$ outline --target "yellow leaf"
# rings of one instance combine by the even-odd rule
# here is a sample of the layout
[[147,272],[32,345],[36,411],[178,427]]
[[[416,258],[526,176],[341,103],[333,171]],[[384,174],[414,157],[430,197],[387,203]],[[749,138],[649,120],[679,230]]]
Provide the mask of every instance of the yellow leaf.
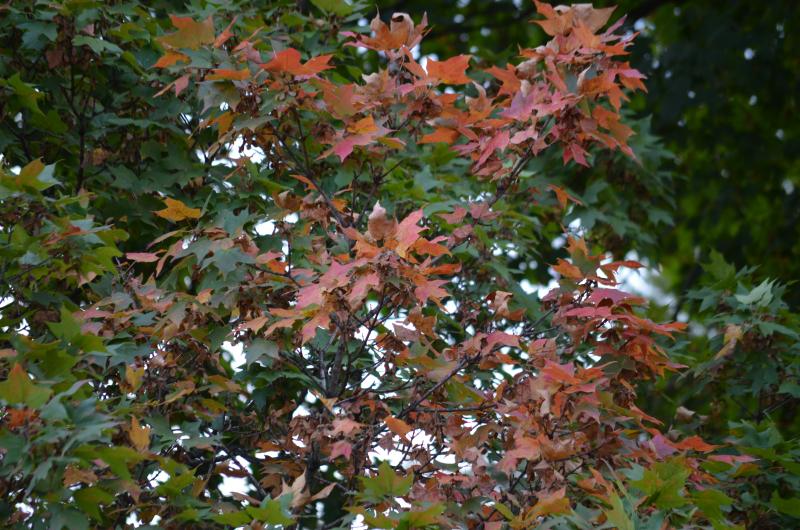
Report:
[[156,215],[174,222],[177,222],[189,218],[196,219],[201,217],[201,210],[196,208],[189,207],[182,202],[178,200],[170,198],[165,198],[164,202],[167,207],[159,211],[155,211]]
[[131,420],[131,424],[128,430],[129,437],[135,448],[140,452],[145,452],[148,450],[150,443],[150,436],[151,428],[140,424],[137,418],[133,417]]
[[133,368],[128,364],[125,369],[125,381],[130,387],[133,392],[139,389],[144,373],[144,367],[137,368]]
[[722,349],[715,355],[714,359],[717,360],[727,356],[734,352],[736,346],[739,340],[741,340],[743,336],[743,331],[741,327],[730,323],[726,328],[724,334],[724,340]]

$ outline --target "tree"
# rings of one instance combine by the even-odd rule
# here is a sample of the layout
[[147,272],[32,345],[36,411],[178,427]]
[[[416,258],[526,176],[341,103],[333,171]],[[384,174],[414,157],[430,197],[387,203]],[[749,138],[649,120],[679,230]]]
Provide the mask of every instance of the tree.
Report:
[[[640,33],[631,49],[630,63],[647,76],[648,94],[633,98],[630,107],[640,119],[648,119],[650,132],[662,138],[672,155],[660,165],[659,180],[647,182],[647,204],[660,207],[643,212],[635,210],[644,188],[626,185],[632,177],[618,163],[614,174],[607,170],[601,180],[606,186],[599,195],[594,192],[596,174],[566,173],[564,185],[579,197],[588,196],[590,206],[609,217],[599,219],[611,236],[603,248],[622,253],[634,247],[640,258],[663,267],[662,288],[680,299],[682,310],[691,310],[684,296],[687,290],[698,287],[707,279],[699,263],[708,261],[713,250],[737,268],[758,267],[761,275],[789,282],[799,276],[797,249],[798,178],[796,160],[798,132],[792,119],[800,87],[797,68],[800,4],[790,0],[777,0],[762,4],[739,0],[720,2],[712,0],[625,0],[595,3],[599,6],[618,5],[613,17],[625,17],[624,28]],[[463,46],[479,50],[480,57],[494,65],[506,62],[516,54],[518,42],[540,43],[546,37],[537,26],[515,23],[533,17],[534,5],[516,1],[437,3],[414,0],[378,2],[382,13],[396,9],[425,10],[435,30],[422,44],[423,54],[440,54]],[[791,286],[785,296],[792,307],[798,308],[800,290]],[[657,241],[638,241],[638,233],[658,234]],[[633,222],[634,227],[621,222],[620,217]],[[666,199],[663,204],[654,203],[654,199]],[[611,201],[613,208],[602,208]]]
[[[522,61],[473,68],[470,55],[421,60],[413,51],[429,31],[425,17],[398,13],[360,29],[361,14],[351,4],[314,0],[310,4],[237,2],[227,7],[156,2],[150,6],[14,3],[2,23],[4,163],[0,183],[2,275],[0,486],[3,516],[18,527],[239,527],[349,528],[354,522],[377,528],[527,528],[538,524],[627,528],[737,524],[754,520],[731,497],[754,458],[739,450],[722,452],[696,435],[681,435],[637,406],[637,387],[681,368],[667,353],[685,325],[649,319],[645,300],[617,288],[620,271],[640,264],[609,257],[598,243],[610,240],[598,227],[566,223],[583,202],[562,185],[562,175],[578,166],[608,170],[623,163],[637,183],[660,181],[648,167],[663,155],[648,135],[638,145],[621,109],[632,93],[643,89],[643,76],[624,59],[634,37],[608,25],[612,10],[535,4],[548,44],[521,50]],[[782,309],[771,284],[734,297],[747,308]],[[769,486],[773,505],[793,516],[788,474]],[[731,350],[747,331],[730,321],[723,348]],[[539,295],[530,285],[553,271],[559,279]],[[724,276],[724,288],[737,288],[736,278]]]

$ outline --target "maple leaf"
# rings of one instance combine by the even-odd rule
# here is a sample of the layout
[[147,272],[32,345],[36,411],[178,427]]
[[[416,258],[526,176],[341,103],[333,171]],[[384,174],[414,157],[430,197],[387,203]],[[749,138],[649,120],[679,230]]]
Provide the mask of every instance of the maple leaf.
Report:
[[425,228],[417,225],[424,215],[421,209],[410,214],[398,224],[397,231],[395,237],[398,244],[395,250],[400,257],[406,257],[408,249],[412,247],[419,237],[419,235]]
[[389,429],[395,434],[399,436],[404,440],[408,441],[408,433],[414,430],[408,424],[401,419],[397,418],[393,416],[387,416],[384,421]]
[[569,499],[566,496],[566,487],[547,494],[542,494],[538,495],[538,502],[526,514],[525,519],[526,523],[531,523],[540,517],[552,514],[558,514],[567,513],[571,511]]
[[392,237],[397,233],[397,221],[394,219],[389,219],[386,214],[386,210],[380,205],[380,202],[376,202],[368,219],[368,232],[374,241],[378,241]]
[[566,278],[574,280],[578,280],[583,279],[584,276],[580,269],[574,265],[564,260],[559,258],[559,259],[556,265],[552,267],[554,271],[558,273],[562,276]]
[[[370,115],[352,124],[347,130],[350,135],[342,134],[341,138],[334,143],[333,147],[322,153],[319,158],[322,159],[332,154],[336,154],[342,162],[353,152],[354,147],[359,146],[368,146],[383,138],[392,131],[376,123],[372,115]],[[392,147],[400,147],[402,143],[398,144],[399,140],[392,139],[394,142],[385,142]]]
[[363,35],[357,36],[349,32],[344,33],[345,36],[355,36],[357,41],[346,44],[364,47],[379,51],[392,51],[404,46],[410,49],[419,44],[425,32],[427,25],[427,15],[423,15],[421,22],[415,25],[407,13],[398,12],[393,14],[389,26],[382,21],[379,15],[375,16],[370,23],[370,27],[374,34],[374,38]]
[[174,33],[160,37],[158,40],[161,44],[173,48],[178,48],[199,49],[202,45],[213,43],[215,39],[213,21],[210,16],[201,22],[196,22],[190,17],[181,17],[170,14],[170,19],[178,31]]
[[0,382],[0,398],[9,404],[24,404],[29,407],[34,408],[38,408],[44,404],[49,398],[52,393],[51,389],[37,385],[30,379],[26,371],[19,363],[15,363],[8,375],[6,380]]
[[98,479],[97,475],[91,469],[83,469],[70,465],[65,470],[62,483],[67,487],[80,483],[91,485],[95,483]]
[[132,261],[144,263],[156,262],[160,259],[158,255],[154,253],[144,253],[130,252],[126,254],[126,258]]
[[201,217],[201,210],[196,208],[189,207],[179,200],[168,198],[164,198],[163,201],[166,205],[165,209],[153,212],[157,215],[174,222],[178,222],[187,219],[197,219]]
[[301,55],[299,51],[293,48],[289,48],[275,53],[273,58],[269,62],[262,65],[262,69],[272,72],[283,72],[302,77],[311,77],[323,71],[333,68],[329,63],[332,55],[324,55],[311,58],[305,63],[301,63]]
[[437,127],[433,132],[425,135],[420,139],[419,144],[434,143],[440,143],[452,144],[459,138],[461,134],[459,131],[445,127]]
[[456,85],[461,84],[470,83],[471,79],[464,73],[468,67],[471,55],[459,55],[443,61],[437,61],[430,58],[427,63],[426,68],[429,77],[438,80],[443,83]]
[[141,425],[137,418],[133,417],[128,429],[128,435],[134,447],[140,452],[147,452],[150,444],[150,435],[151,429],[150,427]]
[[179,62],[190,62],[190,58],[185,54],[173,51],[169,51],[161,57],[158,60],[152,67],[159,68],[166,68],[175,64]]
[[490,74],[501,82],[501,87],[498,92],[498,96],[506,95],[513,96],[519,92],[521,87],[521,82],[517,75],[516,69],[512,64],[507,64],[505,69],[494,66],[485,71]]
[[351,456],[353,447],[351,443],[345,440],[343,440],[334,443],[331,447],[331,451],[329,456],[332,461],[340,456],[346,457],[344,458],[349,459]]
[[347,436],[362,429],[364,425],[346,417],[341,417],[339,418],[335,418],[332,423],[332,430],[331,434],[334,436],[340,434]]

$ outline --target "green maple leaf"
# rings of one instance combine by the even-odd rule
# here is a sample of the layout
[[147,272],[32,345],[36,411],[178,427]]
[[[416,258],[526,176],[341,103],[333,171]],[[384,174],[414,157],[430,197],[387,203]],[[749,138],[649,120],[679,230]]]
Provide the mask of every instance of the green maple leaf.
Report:
[[378,474],[374,477],[361,477],[363,489],[361,497],[365,500],[377,502],[386,497],[394,497],[406,495],[411,487],[413,480],[413,475],[409,475],[405,477],[401,477],[395,473],[391,466],[386,462],[382,462],[379,467]]
[[684,462],[682,458],[675,458],[668,461],[656,463],[650,468],[646,470],[640,480],[633,482],[633,485],[643,491],[649,497],[649,502],[661,509],[676,508],[687,504],[688,500],[682,495],[682,491],[691,472]]
[[18,362],[12,369],[7,380],[0,382],[0,398],[11,404],[24,404],[31,408],[37,408],[46,403],[52,393],[50,389],[33,383],[26,372]]

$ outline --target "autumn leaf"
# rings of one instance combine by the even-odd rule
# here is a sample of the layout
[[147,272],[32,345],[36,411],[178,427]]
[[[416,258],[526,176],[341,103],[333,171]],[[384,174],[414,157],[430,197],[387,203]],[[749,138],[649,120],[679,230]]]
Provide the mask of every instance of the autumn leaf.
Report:
[[126,254],[126,258],[132,261],[143,263],[157,262],[160,259],[158,255],[154,253],[130,252]]
[[196,22],[190,17],[182,17],[171,15],[170,19],[172,23],[178,30],[177,32],[163,36],[158,39],[161,44],[173,48],[181,48],[196,49],[205,44],[213,43],[215,39],[213,20],[210,16],[201,22]]
[[471,55],[459,55],[443,61],[437,61],[429,58],[426,67],[427,71],[430,78],[438,79],[442,83],[455,85],[468,83],[472,82],[470,78],[466,76],[465,72],[469,65]]
[[408,433],[414,430],[405,422],[403,420],[393,416],[387,416],[384,421],[389,429],[395,434],[399,436],[404,440],[408,441]]
[[147,452],[150,444],[150,435],[151,429],[150,427],[141,425],[137,418],[133,417],[132,416],[128,432],[129,437],[134,447],[140,452]]
[[456,130],[444,127],[437,127],[433,132],[425,135],[419,141],[420,144],[433,143],[440,143],[452,144],[460,137],[460,133]]
[[197,219],[201,217],[201,210],[196,208],[189,207],[179,200],[169,198],[162,199],[167,207],[154,213],[159,216],[174,222],[178,222],[187,219]]
[[271,72],[288,73],[297,76],[309,77],[334,67],[329,64],[332,55],[325,55],[311,58],[305,63],[301,63],[301,55],[299,51],[293,48],[288,48],[274,54],[273,58],[262,66],[263,69]]
[[6,380],[0,382],[0,398],[10,405],[19,404],[23,404],[31,408],[39,408],[48,400],[53,391],[48,388],[38,385],[32,382],[27,373],[19,363],[15,363],[10,372]]
[[387,218],[386,210],[380,204],[380,202],[376,202],[368,219],[368,232],[375,241],[383,240],[394,236],[397,230],[397,220]]

